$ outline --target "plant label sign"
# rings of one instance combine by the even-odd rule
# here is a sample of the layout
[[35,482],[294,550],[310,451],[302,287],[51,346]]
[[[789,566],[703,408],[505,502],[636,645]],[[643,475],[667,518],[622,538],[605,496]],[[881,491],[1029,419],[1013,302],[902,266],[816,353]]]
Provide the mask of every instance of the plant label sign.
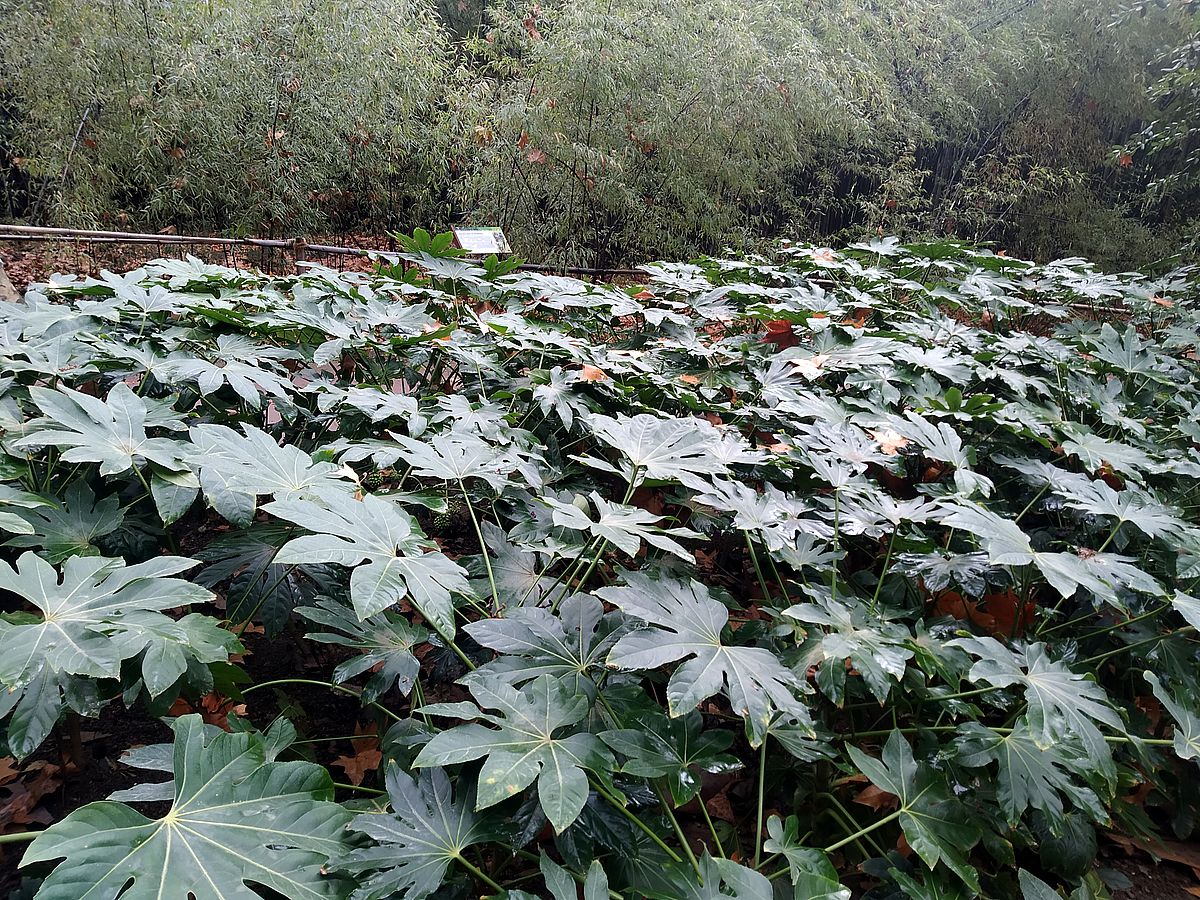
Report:
[[455,245],[473,256],[506,255],[512,252],[508,241],[501,228],[454,228],[453,232],[455,240]]

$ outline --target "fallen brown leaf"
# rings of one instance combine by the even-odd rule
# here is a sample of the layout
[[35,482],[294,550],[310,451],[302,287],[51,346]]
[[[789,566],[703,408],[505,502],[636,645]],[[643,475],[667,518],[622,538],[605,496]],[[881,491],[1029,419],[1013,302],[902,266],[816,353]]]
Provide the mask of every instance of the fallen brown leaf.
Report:
[[357,786],[361,785],[367,773],[376,771],[382,760],[378,737],[373,726],[356,726],[356,734],[361,736],[352,740],[353,755],[343,755],[333,761],[333,765],[343,769],[350,783]]
[[869,807],[877,811],[891,810],[898,807],[899,799],[896,795],[884,791],[872,784],[867,786],[854,797],[855,802]]

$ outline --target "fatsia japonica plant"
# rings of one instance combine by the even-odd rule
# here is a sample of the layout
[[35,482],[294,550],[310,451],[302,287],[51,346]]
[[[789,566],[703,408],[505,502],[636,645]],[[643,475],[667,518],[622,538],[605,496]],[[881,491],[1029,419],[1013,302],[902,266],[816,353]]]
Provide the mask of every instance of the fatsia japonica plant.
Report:
[[0,521],[6,548],[0,561],[0,723],[14,765],[79,754],[81,722],[169,722],[172,742],[129,741],[120,771],[145,770],[145,781],[67,811],[42,831],[0,834],[0,841],[35,839],[21,862],[43,900],[174,898],[679,900],[1109,897],[1097,854],[1099,833],[1192,835],[1200,808],[1194,785],[1200,752],[1200,383],[1200,275],[1187,267],[1164,275],[1108,275],[1075,258],[1039,265],[956,244],[875,240],[841,249],[785,246],[774,257],[646,265],[644,284],[603,285],[472,262],[427,236],[366,273],[310,266],[287,278],[187,261],[156,261],[125,275],[55,278],[0,309]]

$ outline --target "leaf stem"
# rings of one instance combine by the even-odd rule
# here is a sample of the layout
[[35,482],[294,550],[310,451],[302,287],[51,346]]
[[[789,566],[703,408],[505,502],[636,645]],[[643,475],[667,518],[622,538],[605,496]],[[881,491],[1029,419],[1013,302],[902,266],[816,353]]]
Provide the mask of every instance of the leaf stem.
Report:
[[1109,544],[1114,539],[1122,524],[1124,524],[1124,520],[1120,519],[1110,532],[1102,544],[1096,551],[1097,554],[1103,553]]
[[1197,630],[1192,626],[1185,626],[1166,634],[1159,634],[1149,638],[1116,648],[1107,652],[1095,655],[1079,661],[1077,665],[1084,666],[1102,662],[1109,658],[1137,648],[1165,640],[1175,635],[1193,632]]
[[884,561],[870,605],[873,612],[876,608],[878,600],[890,563],[894,548],[898,528],[894,528],[889,539]]
[[1048,480],[1029,502],[1013,520],[1013,524],[1018,524],[1025,514],[1029,512],[1051,486]]
[[[289,678],[283,678],[254,684],[241,690],[243,696],[264,688],[288,684],[301,684],[325,687],[363,700],[361,692],[330,682],[311,679]],[[403,722],[403,718],[375,701],[365,700],[364,703],[378,710],[397,722]]]
[[[1145,620],[1159,615],[1167,611],[1172,608],[1172,604],[1168,602],[1159,607],[1129,619],[1106,626],[1081,636],[1081,639],[1088,639],[1112,632],[1119,629],[1124,628]],[[1048,629],[1051,631],[1055,629]]]
[[492,606],[493,614],[498,613],[500,601],[489,554],[483,535],[480,524],[462,478],[458,478],[458,483],[462,492],[465,504],[478,539],[481,553],[483,559],[492,596]]
[[661,806],[672,825],[674,832],[697,875],[702,877],[701,868],[671,807],[671,803],[658,783],[654,781],[653,786]]
[[[837,813],[836,817],[840,818],[853,829],[861,829],[860,825],[848,809],[832,793],[822,792],[816,798],[827,798],[833,805],[834,809],[829,811]],[[872,836],[864,835],[865,839],[875,850],[881,858],[887,856],[886,852]]]
[[986,687],[963,691],[951,694],[938,696],[929,698],[940,702],[978,696],[998,690],[1000,688],[993,686]]
[[754,852],[752,867],[757,870],[759,866],[761,858],[765,785],[766,759],[768,740],[764,735],[761,745],[759,760],[759,768],[757,782],[757,795]]
[[[887,737],[895,730],[903,734],[916,734],[922,732],[936,732],[945,733],[957,730],[959,725],[945,725],[943,726],[918,726],[855,732],[854,734],[836,735],[837,738],[847,741],[863,738]],[[1130,744],[1139,743],[1151,746],[1174,746],[1174,740],[1167,738],[1146,738],[1133,735],[1101,735],[1106,742],[1120,744]],[[1015,730],[1011,727],[1002,727],[982,726],[997,734],[1010,734]]]
[[43,831],[24,831],[4,834],[0,834],[0,844],[24,842],[35,840]]
[[[834,528],[833,543],[835,548],[840,548],[840,488],[834,488]],[[838,567],[836,559],[831,567],[831,598],[836,600],[837,596],[838,578]]]
[[609,794],[606,789],[595,780],[590,778],[593,789],[602,797],[608,801],[615,809],[627,818],[665,852],[677,863],[682,863],[683,859],[671,848],[643,821],[627,808],[626,804]]
[[763,602],[770,602],[771,596],[752,540],[748,531],[743,531],[744,537],[763,597]]
[[332,785],[336,788],[380,796],[387,794],[385,791],[352,784],[334,781]]
[[855,842],[860,838],[865,836],[899,818],[906,809],[902,808],[895,811],[884,818],[879,820],[871,825],[867,826],[835,843],[825,848],[823,852],[827,854],[835,851],[851,843]]
[[696,800],[712,836],[719,856],[723,858],[727,858],[722,842],[718,834],[713,821],[708,811],[702,795],[697,793]]
[[505,893],[505,888],[494,880],[480,869],[464,858],[461,854],[457,854],[454,859],[478,879],[486,884],[492,889],[501,893]]

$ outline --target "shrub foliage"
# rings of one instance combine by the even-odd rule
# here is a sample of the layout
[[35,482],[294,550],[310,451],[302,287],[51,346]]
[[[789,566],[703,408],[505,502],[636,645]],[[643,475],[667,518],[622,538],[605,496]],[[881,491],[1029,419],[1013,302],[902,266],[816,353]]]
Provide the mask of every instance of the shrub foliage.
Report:
[[[148,783],[70,812],[39,835],[24,855],[44,900],[118,896],[344,898],[504,897],[605,898],[892,898],[1108,896],[1094,861],[1098,829],[1192,833],[1200,752],[1198,409],[1196,273],[1106,276],[1078,258],[1037,265],[948,242],[786,248],[775,257],[654,264],[644,286],[595,285],[429,251],[448,243],[419,234],[371,275],[311,268],[285,279],[184,260],[99,279],[62,277],[3,307],[1,526],[8,536],[0,578],[10,611],[0,616],[3,741],[18,759],[43,752],[52,733],[117,702],[160,716],[173,709],[174,743],[129,750],[127,764],[152,772]],[[267,703],[239,663],[247,622],[267,628],[256,653],[305,641],[338,646],[296,674],[302,690],[356,694],[383,738],[355,784],[337,788],[310,746],[335,736],[301,733]],[[178,714],[244,701],[248,718]]]
[[1174,234],[1195,218],[1194,99],[1195,14],[1186,2],[1139,4],[1085,0],[1000,5],[972,0],[894,0],[882,4],[833,0],[548,2],[389,0],[180,3],[150,0],[73,4],[55,0],[16,0],[0,11],[0,160],[6,168],[0,214],[68,224],[287,231],[459,221],[504,225],[525,255],[544,261],[606,264],[746,248],[783,233],[849,241],[868,231],[993,241],[1040,260],[1078,251],[1128,267],[1175,253]]

